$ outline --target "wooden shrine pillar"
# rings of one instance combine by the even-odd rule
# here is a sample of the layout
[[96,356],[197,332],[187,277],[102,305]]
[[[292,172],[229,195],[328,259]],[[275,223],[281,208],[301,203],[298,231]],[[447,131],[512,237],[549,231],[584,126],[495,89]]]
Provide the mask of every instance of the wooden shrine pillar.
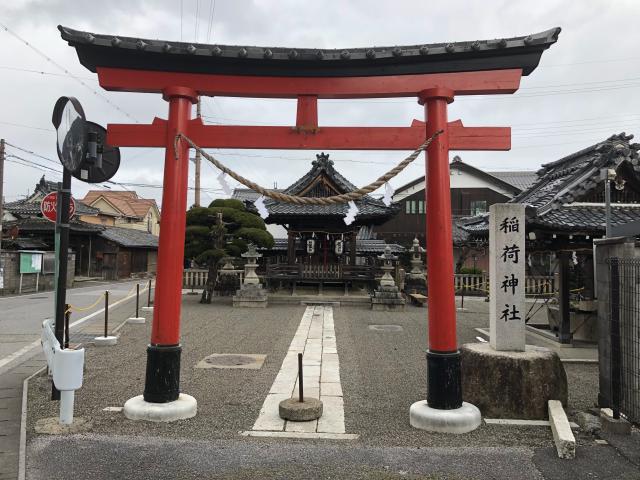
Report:
[[357,238],[357,234],[356,230],[351,232],[350,245],[350,263],[352,266],[356,264],[356,258]]
[[296,240],[295,236],[295,232],[294,232],[290,230],[288,232],[288,241],[287,256],[287,260],[289,265],[294,265],[295,263],[295,251],[296,253],[295,244]]

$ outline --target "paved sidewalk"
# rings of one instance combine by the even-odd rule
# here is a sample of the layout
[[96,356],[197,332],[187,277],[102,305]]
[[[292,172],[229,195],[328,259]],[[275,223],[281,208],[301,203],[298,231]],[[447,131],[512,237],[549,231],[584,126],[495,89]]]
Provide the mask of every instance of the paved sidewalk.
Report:
[[15,479],[18,473],[19,449],[22,405],[23,383],[26,378],[42,368],[45,362],[43,352],[37,352],[33,356],[10,371],[0,376],[0,480]]

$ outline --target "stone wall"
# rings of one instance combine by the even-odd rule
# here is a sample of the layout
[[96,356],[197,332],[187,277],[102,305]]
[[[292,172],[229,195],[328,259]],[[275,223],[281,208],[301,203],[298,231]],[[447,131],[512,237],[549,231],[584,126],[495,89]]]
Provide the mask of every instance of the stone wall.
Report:
[[[4,288],[0,288],[0,295],[18,294],[20,286],[20,275],[19,271],[20,259],[20,253],[15,251],[4,251],[0,253],[0,267],[4,267]],[[53,273],[40,273],[38,280],[38,291],[50,290],[54,290],[55,276]],[[22,284],[22,293],[26,293],[35,292],[36,280],[36,274],[24,274]],[[75,253],[69,252],[68,263],[67,288],[71,288],[74,283],[75,273]]]

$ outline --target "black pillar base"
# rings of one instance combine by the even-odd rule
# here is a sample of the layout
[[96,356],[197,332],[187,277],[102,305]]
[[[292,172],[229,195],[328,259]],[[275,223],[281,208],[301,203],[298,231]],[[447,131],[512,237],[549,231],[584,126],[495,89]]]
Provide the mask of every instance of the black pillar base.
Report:
[[427,354],[427,400],[429,407],[437,409],[448,410],[456,409],[462,406],[461,356],[459,351],[451,352],[433,352],[429,351]]
[[180,368],[181,346],[161,346],[149,345],[147,349],[147,361],[145,385],[143,397],[145,401],[153,403],[167,403],[178,399],[179,393]]

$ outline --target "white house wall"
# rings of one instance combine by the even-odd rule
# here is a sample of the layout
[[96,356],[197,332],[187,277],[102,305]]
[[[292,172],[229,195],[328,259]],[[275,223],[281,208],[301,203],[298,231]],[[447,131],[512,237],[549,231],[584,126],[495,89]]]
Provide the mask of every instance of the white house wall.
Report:
[[[487,188],[495,191],[510,198],[514,195],[513,191],[505,189],[495,184],[456,168],[452,167],[450,171],[450,189],[472,189]],[[404,190],[396,193],[393,197],[393,201],[396,202],[403,200],[405,198],[425,189],[424,182],[420,182]]]

